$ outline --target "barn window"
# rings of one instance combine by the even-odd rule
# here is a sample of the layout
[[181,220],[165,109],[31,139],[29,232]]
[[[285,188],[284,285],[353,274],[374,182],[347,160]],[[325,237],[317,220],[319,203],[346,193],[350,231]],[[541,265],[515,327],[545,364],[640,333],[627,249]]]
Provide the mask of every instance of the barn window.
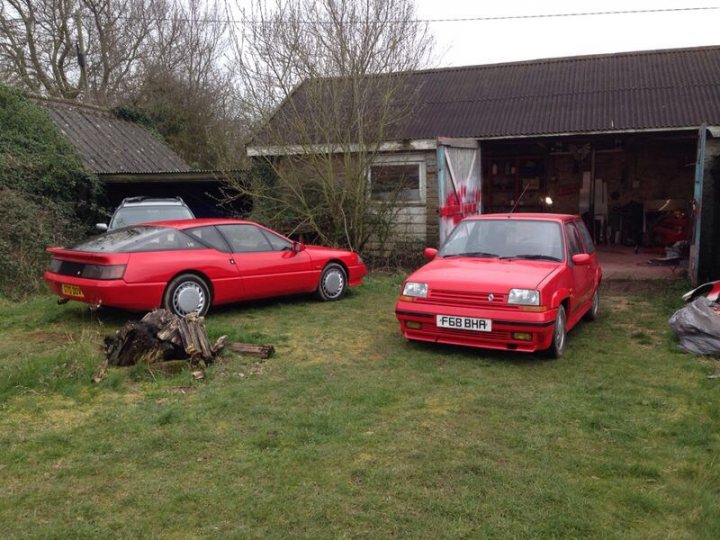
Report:
[[424,201],[425,178],[425,171],[424,162],[410,162],[404,160],[375,163],[370,168],[370,192],[373,200],[393,200],[408,203],[420,203]]

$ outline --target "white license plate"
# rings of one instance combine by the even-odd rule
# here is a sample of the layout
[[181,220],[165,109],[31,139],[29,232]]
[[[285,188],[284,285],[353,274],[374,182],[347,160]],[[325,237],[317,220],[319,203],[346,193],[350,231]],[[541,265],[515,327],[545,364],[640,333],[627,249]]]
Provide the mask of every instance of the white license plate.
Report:
[[465,317],[442,315],[436,315],[436,326],[444,328],[475,331],[484,332],[488,332],[492,331],[492,320],[488,319]]

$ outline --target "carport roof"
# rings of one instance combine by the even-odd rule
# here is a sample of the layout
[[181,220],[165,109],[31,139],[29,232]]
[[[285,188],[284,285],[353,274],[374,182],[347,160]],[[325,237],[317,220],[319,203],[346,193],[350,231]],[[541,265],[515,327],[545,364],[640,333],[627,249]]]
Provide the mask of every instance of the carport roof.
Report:
[[77,150],[85,166],[90,170],[98,174],[137,174],[187,172],[191,171],[190,167],[170,148],[140,125],[117,117],[110,111],[99,108],[71,102],[47,99],[37,99],[38,103],[47,109],[51,118],[64,135]]
[[[409,88],[417,89],[414,113],[406,124],[395,131],[393,139],[421,140],[442,137],[487,139],[569,134],[685,129],[705,124],[720,125],[720,46],[633,52],[548,59],[486,65],[417,71],[401,75],[408,77]],[[301,105],[310,85],[324,84],[322,79],[302,83],[290,98]],[[273,144],[267,132],[260,131],[250,146]],[[289,105],[285,104],[276,113],[270,124],[280,122]],[[320,144],[338,142],[315,140]]]

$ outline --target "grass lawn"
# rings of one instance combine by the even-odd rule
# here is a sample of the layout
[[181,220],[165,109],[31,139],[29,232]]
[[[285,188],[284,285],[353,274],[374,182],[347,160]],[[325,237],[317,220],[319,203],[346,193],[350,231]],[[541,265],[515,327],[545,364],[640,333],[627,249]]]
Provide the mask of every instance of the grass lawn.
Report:
[[187,372],[167,379],[136,368],[114,370],[99,386],[88,382],[101,357],[100,341],[132,316],[119,311],[101,314],[102,325],[77,303],[58,307],[49,295],[18,305],[0,301],[3,314],[0,355],[0,519],[3,538],[216,537],[567,537],[720,538],[720,380],[706,378],[717,369],[713,361],[677,353],[666,320],[680,304],[681,287],[653,286],[642,292],[605,291],[600,321],[581,324],[570,333],[567,354],[559,361],[449,347],[407,343],[400,334],[392,310],[402,276],[373,275],[340,303],[321,303],[307,297],[217,308],[206,321],[211,338],[227,333],[231,340],[275,344],[278,354],[262,364],[228,353],[197,382]]

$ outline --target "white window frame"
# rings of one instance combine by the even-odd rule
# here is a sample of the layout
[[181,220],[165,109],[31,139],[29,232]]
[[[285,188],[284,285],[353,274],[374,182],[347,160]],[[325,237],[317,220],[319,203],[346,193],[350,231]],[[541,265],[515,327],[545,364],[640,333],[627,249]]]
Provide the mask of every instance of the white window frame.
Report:
[[376,156],[368,168],[367,176],[368,182],[368,194],[372,198],[372,167],[379,165],[418,165],[419,169],[419,200],[407,201],[398,201],[398,205],[406,206],[421,205],[426,204],[426,186],[427,166],[424,154],[403,154],[401,155],[388,155]]

